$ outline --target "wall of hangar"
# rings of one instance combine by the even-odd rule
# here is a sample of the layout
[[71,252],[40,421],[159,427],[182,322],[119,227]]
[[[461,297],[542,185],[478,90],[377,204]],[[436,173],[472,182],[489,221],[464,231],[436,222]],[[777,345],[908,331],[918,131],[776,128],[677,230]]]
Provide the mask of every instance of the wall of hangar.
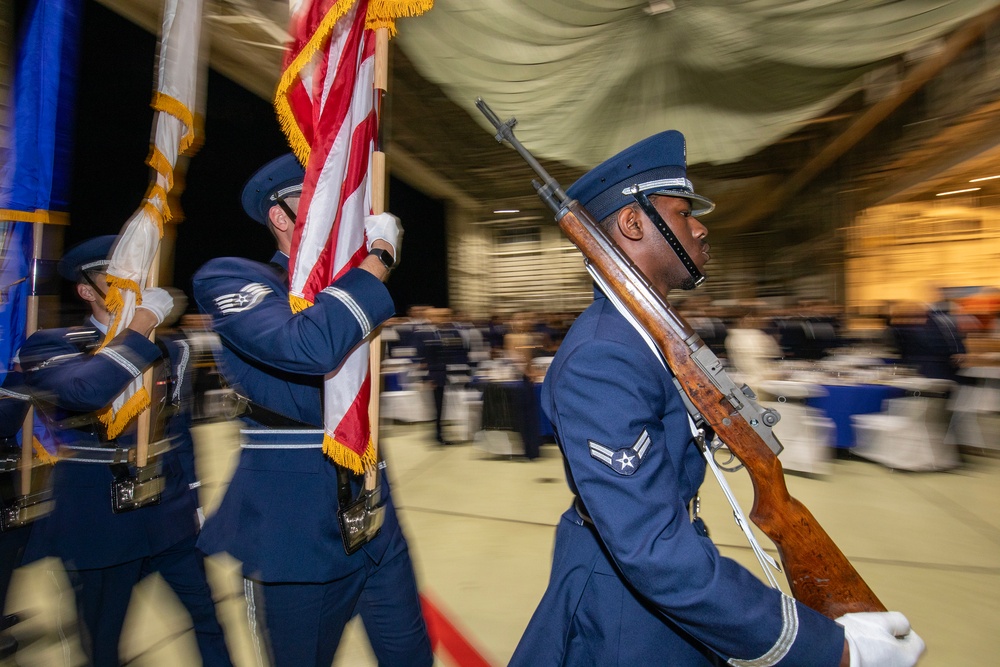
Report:
[[[562,233],[558,226],[550,220],[527,216],[497,220],[495,216],[464,209],[451,203],[446,211],[450,308],[466,316],[478,318],[522,312],[550,313],[581,312],[593,301],[593,281],[585,268],[582,254]],[[707,269],[709,280],[692,293],[675,292],[670,295],[671,302],[680,305],[686,298],[699,297],[714,300],[754,296],[753,283],[761,277],[751,268],[742,264],[736,248],[726,244],[712,247],[712,260]]]
[[889,301],[927,301],[938,298],[934,291],[941,288],[975,288],[1000,286],[1000,207],[981,207],[973,199],[957,202],[914,202],[869,208],[858,215],[848,233],[845,262],[846,306],[857,312],[874,311]]
[[592,300],[592,281],[583,264],[582,255],[551,221],[529,216],[499,220],[451,205],[447,214],[450,307],[466,316],[480,318],[495,314],[504,315],[526,311],[542,313],[583,311]]
[[[873,207],[860,212],[844,232],[842,258],[839,238],[804,243],[817,257],[810,274],[804,275],[790,266],[783,271],[779,254],[761,238],[760,248],[742,238],[742,243],[720,243],[714,247],[708,282],[695,293],[670,295],[674,303],[698,294],[717,300],[783,296],[786,302],[795,298],[822,298],[842,303],[850,313],[875,313],[890,301],[926,301],[938,298],[934,291],[943,287],[971,291],[979,287],[1000,287],[1000,206],[981,206],[974,200],[944,202],[914,202]],[[583,265],[582,256],[553,223],[536,219],[507,220],[497,224],[473,213],[452,209],[448,216],[449,291],[452,308],[472,318],[519,312],[580,312],[592,301],[592,282]],[[772,258],[762,269],[759,260],[763,254]]]

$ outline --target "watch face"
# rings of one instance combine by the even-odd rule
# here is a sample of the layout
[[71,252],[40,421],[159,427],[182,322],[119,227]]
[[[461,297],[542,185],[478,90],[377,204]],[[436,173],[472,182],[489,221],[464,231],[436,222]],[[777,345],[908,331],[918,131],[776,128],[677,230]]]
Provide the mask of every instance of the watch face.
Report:
[[394,264],[394,259],[391,253],[384,249],[372,249],[369,254],[374,255],[380,260],[387,269],[391,269]]

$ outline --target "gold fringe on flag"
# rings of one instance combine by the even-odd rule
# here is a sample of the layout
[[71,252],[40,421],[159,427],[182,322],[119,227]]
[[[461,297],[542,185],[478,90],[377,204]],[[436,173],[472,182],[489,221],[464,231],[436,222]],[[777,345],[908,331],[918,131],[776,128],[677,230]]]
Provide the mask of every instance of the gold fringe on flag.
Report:
[[346,445],[338,441],[328,433],[324,433],[323,452],[331,461],[338,465],[349,469],[356,474],[362,474],[365,469],[377,465],[377,458],[370,435],[364,451],[360,456]]
[[289,294],[289,301],[291,309],[293,313],[299,313],[312,306],[314,304],[306,299],[306,298],[292,294]]
[[[295,119],[287,99],[287,93],[298,78],[301,71],[312,59],[316,52],[325,45],[336,22],[346,14],[357,0],[340,0],[333,4],[313,34],[294,59],[283,71],[276,90],[274,104],[280,125],[289,142],[291,149],[302,164],[307,164],[310,152],[310,147]],[[366,17],[366,28],[373,29],[384,27],[388,28],[390,36],[396,33],[394,19],[419,15],[433,8],[433,0],[370,0]]]
[[188,150],[195,144],[195,123],[194,116],[184,103],[171,96],[155,91],[151,105],[153,109],[167,113],[178,119],[187,129],[185,136],[179,141],[179,149],[181,154],[187,154]]
[[98,412],[98,418],[105,427],[109,439],[117,437],[134,417],[138,415],[150,405],[150,398],[145,387],[141,387],[138,391],[129,398],[117,413],[113,413],[113,406],[108,406]]
[[34,459],[43,464],[53,465],[58,461],[58,457],[51,454],[42,444],[37,437],[33,437],[32,447],[34,452]]
[[112,316],[112,320],[109,325],[107,334],[99,349],[103,349],[113,338],[116,333],[120,333],[122,329],[122,321],[124,301],[122,291],[130,291],[136,294],[136,305],[141,304],[141,291],[135,281],[107,274],[106,277],[109,287],[105,302],[105,308]]
[[397,32],[395,25],[395,19],[400,18],[418,16],[433,8],[433,0],[370,0],[367,11],[366,22],[366,28],[374,30],[387,27],[390,37],[395,36]]
[[279,122],[284,133],[288,137],[291,149],[303,165],[307,164],[310,151],[310,145],[298,126],[287,100],[287,93],[298,78],[301,71],[311,60],[315,54],[327,41],[335,23],[348,12],[357,0],[338,0],[331,7],[313,34],[294,59],[283,71],[276,90],[274,103]]
[[166,188],[160,188],[167,191],[173,190],[173,169],[167,157],[153,144],[151,144],[150,153],[146,160],[147,164],[166,180]]
[[[165,189],[157,183],[153,183],[150,187],[145,201],[143,207],[147,214],[157,226],[159,236],[157,237],[162,239],[163,233],[163,228],[165,221],[173,219],[169,209],[167,193]],[[153,202],[157,198],[161,203],[158,205]]]

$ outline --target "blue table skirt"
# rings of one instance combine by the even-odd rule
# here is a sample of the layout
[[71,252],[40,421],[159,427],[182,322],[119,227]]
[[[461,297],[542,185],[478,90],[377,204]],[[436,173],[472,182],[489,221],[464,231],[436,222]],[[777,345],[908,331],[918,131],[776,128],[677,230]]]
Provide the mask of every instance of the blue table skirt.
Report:
[[469,385],[483,392],[482,429],[487,430],[511,430],[520,433],[524,442],[526,454],[531,458],[537,456],[538,448],[544,438],[553,436],[552,425],[541,409],[541,386],[525,379],[521,381],[505,382],[474,382]]
[[835,424],[835,446],[839,448],[850,448],[856,445],[855,435],[851,421],[851,415],[881,412],[883,400],[905,396],[905,391],[900,388],[884,385],[822,385],[829,395],[806,398],[807,405],[821,409]]
[[383,390],[388,392],[391,391],[400,391],[404,389],[407,374],[404,370],[399,372],[389,373],[384,373],[383,376],[384,385]]

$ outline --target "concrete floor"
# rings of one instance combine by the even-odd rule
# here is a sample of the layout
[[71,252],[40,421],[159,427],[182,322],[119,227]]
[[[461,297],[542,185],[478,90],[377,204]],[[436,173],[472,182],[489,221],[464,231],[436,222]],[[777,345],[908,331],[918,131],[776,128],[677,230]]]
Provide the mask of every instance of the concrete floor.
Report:
[[[922,666],[996,665],[1000,651],[1000,517],[1000,457],[972,455],[957,471],[929,473],[901,473],[860,461],[833,461],[830,476],[819,479],[788,475],[789,491],[808,507],[887,606],[904,612],[929,646]],[[382,439],[400,517],[407,534],[422,591],[494,666],[507,663],[548,579],[555,523],[570,501],[557,448],[543,445],[542,457],[532,462],[489,456],[472,445],[434,446],[431,424],[385,426]],[[17,655],[1,665],[83,665],[83,659],[73,634],[73,601],[56,563],[45,561],[17,571],[7,608],[26,618],[14,630],[23,647]],[[136,588],[122,642],[123,652],[134,667],[199,665],[189,618],[163,582],[154,575]],[[253,666],[237,562],[227,558],[211,558],[207,567],[237,667]],[[234,426],[221,422],[196,428],[204,505],[211,511],[225,487],[237,450]],[[722,553],[760,572],[714,480],[709,477],[702,494],[702,512]],[[343,640],[334,665],[360,667],[375,664],[361,625],[355,621]],[[750,483],[743,472],[727,476],[745,509],[752,505]],[[456,664],[443,652],[438,657],[438,665]]]

